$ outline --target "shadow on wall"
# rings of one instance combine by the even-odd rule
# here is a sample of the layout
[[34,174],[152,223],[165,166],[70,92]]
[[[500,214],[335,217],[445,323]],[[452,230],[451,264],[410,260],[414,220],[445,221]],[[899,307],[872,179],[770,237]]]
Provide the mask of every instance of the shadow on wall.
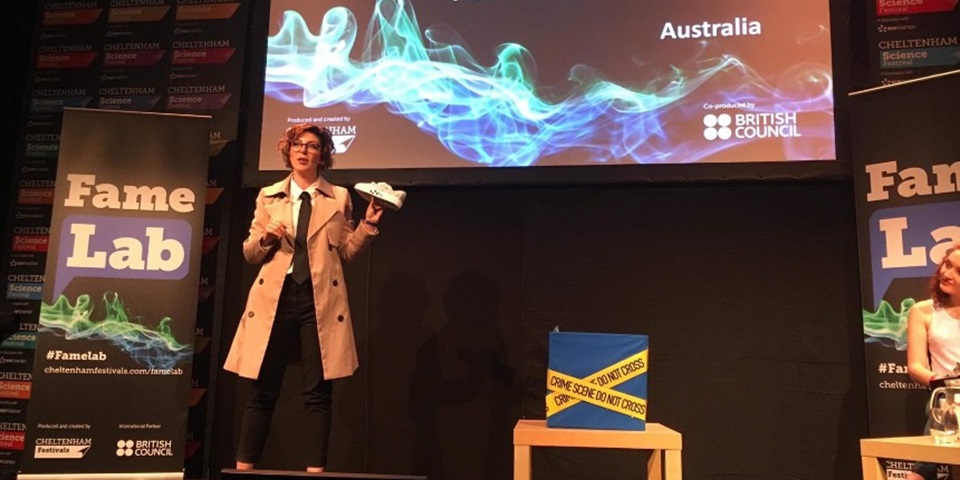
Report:
[[[423,280],[408,274],[396,274],[385,283],[378,305],[378,326],[374,345],[409,345],[414,359],[409,381],[406,414],[412,426],[412,471],[434,480],[446,478],[507,478],[512,470],[512,448],[509,440],[517,417],[518,395],[514,367],[509,364],[503,339],[498,328],[501,295],[497,283],[477,272],[468,270],[457,274],[444,291],[442,300],[444,317],[442,325],[437,331],[426,324],[429,296]],[[395,393],[404,387],[398,385],[398,389],[384,389]]]

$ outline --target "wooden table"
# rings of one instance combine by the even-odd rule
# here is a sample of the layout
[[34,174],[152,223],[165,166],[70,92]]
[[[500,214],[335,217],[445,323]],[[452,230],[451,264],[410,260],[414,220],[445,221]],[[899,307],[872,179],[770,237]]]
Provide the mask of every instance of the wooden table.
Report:
[[660,424],[647,423],[645,431],[599,430],[585,429],[546,428],[546,420],[519,420],[514,430],[514,480],[530,480],[532,471],[531,456],[531,447],[611,448],[653,450],[648,465],[647,480],[682,480],[681,456],[682,444],[682,435]]
[[911,436],[909,437],[898,437],[867,439],[860,439],[861,459],[864,480],[885,480],[885,474],[880,462],[880,458],[928,462],[942,464],[960,465],[960,443],[948,445],[935,444],[932,436]]

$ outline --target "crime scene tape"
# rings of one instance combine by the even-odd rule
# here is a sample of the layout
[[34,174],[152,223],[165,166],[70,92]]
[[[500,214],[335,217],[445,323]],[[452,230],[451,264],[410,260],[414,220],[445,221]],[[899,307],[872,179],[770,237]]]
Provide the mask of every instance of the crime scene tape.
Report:
[[648,350],[645,349],[582,379],[551,370],[547,371],[547,387],[550,392],[546,398],[547,417],[551,416],[583,401],[609,410],[646,421],[646,400],[612,389],[629,380],[647,372]]

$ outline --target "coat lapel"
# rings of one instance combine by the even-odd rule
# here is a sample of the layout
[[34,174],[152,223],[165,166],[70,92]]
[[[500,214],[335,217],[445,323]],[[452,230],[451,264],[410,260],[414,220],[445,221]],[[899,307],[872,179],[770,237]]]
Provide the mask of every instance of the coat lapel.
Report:
[[319,177],[317,189],[308,232],[308,239],[312,239],[317,233],[335,214],[338,210],[338,203],[335,198],[334,189],[323,177]]
[[292,249],[295,233],[293,227],[291,202],[289,193],[290,189],[290,182],[292,177],[288,176],[286,179],[269,186],[264,189],[264,195],[272,200],[272,203],[265,204],[265,208],[271,218],[277,218],[286,226],[287,236],[287,243]]

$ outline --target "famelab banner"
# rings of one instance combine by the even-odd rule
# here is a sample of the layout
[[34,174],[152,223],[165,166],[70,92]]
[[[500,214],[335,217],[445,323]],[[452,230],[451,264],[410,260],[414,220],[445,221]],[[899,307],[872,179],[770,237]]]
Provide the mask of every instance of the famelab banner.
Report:
[[858,213],[861,281],[870,431],[872,437],[920,435],[925,423],[924,405],[930,391],[909,379],[906,359],[908,310],[916,302],[929,298],[927,282],[950,244],[960,239],[960,138],[957,134],[960,116],[960,71],[855,93],[851,96],[853,154]]
[[202,235],[208,160],[209,117],[164,114],[68,109],[64,113],[43,296],[38,322],[38,337],[21,478],[98,478],[107,473],[123,478],[182,478]]

